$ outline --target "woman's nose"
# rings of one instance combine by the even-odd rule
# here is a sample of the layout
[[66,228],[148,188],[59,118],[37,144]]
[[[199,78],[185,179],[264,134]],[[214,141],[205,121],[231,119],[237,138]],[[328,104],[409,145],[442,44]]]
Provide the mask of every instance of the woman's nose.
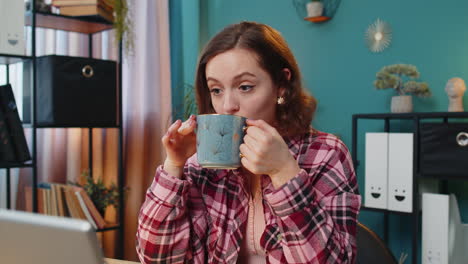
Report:
[[223,106],[223,110],[225,114],[234,114],[239,111],[240,107],[239,106],[239,101],[236,95],[232,93],[227,93],[224,98]]

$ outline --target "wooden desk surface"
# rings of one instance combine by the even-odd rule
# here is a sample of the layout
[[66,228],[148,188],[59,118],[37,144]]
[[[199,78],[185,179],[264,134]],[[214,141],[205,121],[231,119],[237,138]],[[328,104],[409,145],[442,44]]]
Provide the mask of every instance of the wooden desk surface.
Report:
[[135,264],[140,262],[127,261],[123,260],[119,260],[115,259],[105,258],[106,263],[109,264]]

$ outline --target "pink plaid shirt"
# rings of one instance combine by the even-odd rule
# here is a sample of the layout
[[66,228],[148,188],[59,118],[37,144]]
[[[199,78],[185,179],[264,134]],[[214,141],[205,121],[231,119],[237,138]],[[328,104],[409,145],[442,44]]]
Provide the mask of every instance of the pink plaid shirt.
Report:
[[[354,263],[356,256],[356,228],[357,216],[361,202],[351,158],[348,150],[342,141],[330,134],[313,131],[307,135],[286,140],[291,152],[301,167],[300,173],[278,189],[274,189],[268,176],[263,175],[262,182],[263,201],[266,227],[261,238],[261,244],[267,256],[267,263]],[[236,263],[246,227],[248,211],[249,192],[241,170],[213,170],[200,168],[195,155],[187,161],[184,174],[186,179],[178,179],[168,175],[161,166],[157,169],[154,181],[147,192],[145,201],[140,210],[137,234],[137,252],[142,263]]]

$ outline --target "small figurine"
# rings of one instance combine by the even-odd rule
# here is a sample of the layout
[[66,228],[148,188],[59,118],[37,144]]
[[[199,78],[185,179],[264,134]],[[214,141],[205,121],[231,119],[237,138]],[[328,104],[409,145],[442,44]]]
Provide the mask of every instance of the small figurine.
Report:
[[464,111],[463,104],[463,96],[466,89],[465,83],[463,79],[457,77],[449,79],[445,87],[445,90],[447,94],[449,99],[449,103],[448,110],[450,112],[462,112]]

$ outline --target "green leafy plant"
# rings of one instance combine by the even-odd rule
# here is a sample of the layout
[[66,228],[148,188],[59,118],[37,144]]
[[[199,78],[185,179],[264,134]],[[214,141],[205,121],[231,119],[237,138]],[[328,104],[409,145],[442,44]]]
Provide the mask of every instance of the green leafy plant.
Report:
[[189,118],[191,114],[196,114],[197,112],[197,106],[195,98],[194,86],[190,84],[185,84],[184,87],[184,120]]
[[109,0],[113,2],[114,10],[115,14],[114,18],[115,38],[117,44],[122,40],[125,51],[129,54],[133,53],[134,44],[133,39],[134,39],[133,28],[133,21],[130,16],[131,12],[129,12],[129,8],[127,0]]
[[390,88],[395,90],[399,95],[413,94],[420,97],[427,97],[431,96],[431,92],[427,83],[423,82],[415,81],[421,76],[416,67],[417,66],[406,64],[395,64],[393,65],[384,66],[376,75],[376,79],[374,82],[374,86],[378,89],[386,89]]
[[[80,176],[77,182],[69,182],[70,184],[82,187],[90,197],[100,214],[104,215],[105,211],[108,206],[114,206],[117,210],[119,207],[119,195],[120,197],[118,186],[113,182],[108,188],[103,182],[101,177],[96,181],[90,176],[88,171],[86,169]],[[123,191],[127,191],[126,187]]]

